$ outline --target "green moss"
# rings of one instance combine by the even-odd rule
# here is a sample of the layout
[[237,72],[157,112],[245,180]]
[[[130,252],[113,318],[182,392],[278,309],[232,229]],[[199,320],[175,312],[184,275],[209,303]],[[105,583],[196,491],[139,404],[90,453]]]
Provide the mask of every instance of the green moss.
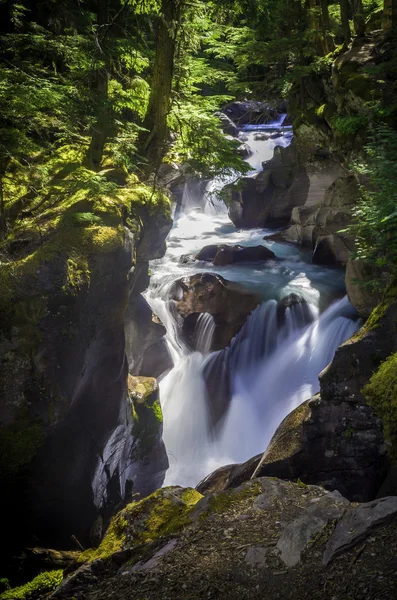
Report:
[[0,594],[0,600],[43,600],[62,582],[63,576],[63,570],[47,571],[40,574],[30,582],[22,586],[8,590]]
[[184,489],[162,488],[143,500],[131,503],[113,519],[105,536],[98,548],[85,551],[79,557],[80,562],[90,561],[99,558],[107,558],[116,552],[126,548],[149,543],[160,537],[165,537],[176,533],[189,524],[190,520],[189,516],[195,505],[203,496],[198,492],[191,488]]
[[43,424],[39,421],[29,420],[27,416],[17,420],[9,426],[3,426],[0,430],[0,477],[2,478],[15,474],[25,465],[29,464],[44,441],[45,435]]
[[329,122],[334,115],[335,115],[337,111],[337,106],[333,103],[326,103],[322,105],[317,109],[316,114],[318,118],[327,121],[325,122]]
[[362,393],[370,405],[374,408],[377,415],[382,419],[383,423],[385,438],[391,444],[391,454],[396,461],[397,457],[397,352],[386,360],[372,376],[368,384],[363,388]]
[[126,535],[127,521],[124,516],[123,511],[113,518],[105,536],[98,548],[94,549],[89,549],[81,553],[78,559],[79,562],[88,562],[100,558],[104,559],[121,550],[122,550],[126,541]]
[[345,85],[346,90],[350,91],[356,96],[364,100],[369,101],[373,99],[373,94],[372,83],[371,79],[367,76],[363,74],[355,74],[346,80]]
[[238,492],[232,490],[215,494],[210,498],[207,514],[213,512],[223,512],[229,509],[233,504],[252,499],[259,495],[262,491],[261,485],[257,482],[255,482],[247,486],[242,490]]
[[163,416],[160,402],[158,399],[153,403],[152,407],[153,413],[158,422],[161,423],[163,422]]

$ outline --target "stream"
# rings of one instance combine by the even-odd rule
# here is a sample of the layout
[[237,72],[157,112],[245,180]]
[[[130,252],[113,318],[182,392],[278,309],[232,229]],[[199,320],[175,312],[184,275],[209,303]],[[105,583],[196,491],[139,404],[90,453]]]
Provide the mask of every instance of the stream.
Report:
[[[206,183],[198,180],[186,182],[181,204],[175,212],[173,228],[167,241],[167,251],[164,257],[151,263],[151,284],[146,293],[146,299],[167,330],[166,339],[174,365],[173,369],[161,377],[160,396],[164,421],[163,437],[170,464],[164,485],[195,486],[212,471],[226,464],[243,462],[265,450],[279,424],[292,410],[319,391],[318,375],[331,360],[338,346],[349,338],[361,325],[345,294],[343,269],[319,266],[311,264],[311,251],[289,244],[266,240],[275,231],[268,229],[237,229],[229,219],[226,207],[215,193],[232,180],[232,176],[226,180],[216,179]],[[228,348],[210,353],[214,324],[212,316],[203,312],[196,324],[194,352],[185,342],[172,310],[169,294],[175,280],[201,272],[217,273],[227,280],[241,284],[250,291],[260,294],[262,302],[251,314]],[[215,267],[211,263],[192,260],[193,256],[208,244],[225,244],[247,246],[265,245],[275,253],[277,260],[253,263],[242,263]],[[249,145],[253,153],[247,160],[252,169],[252,176],[261,170],[263,161],[271,160],[276,145],[287,146],[293,136],[288,130],[267,140],[258,140],[258,127],[249,126],[241,135],[243,141]],[[304,301],[287,306],[282,324],[277,317],[280,300],[292,294],[298,295]],[[220,406],[216,423],[212,417],[214,405]]]

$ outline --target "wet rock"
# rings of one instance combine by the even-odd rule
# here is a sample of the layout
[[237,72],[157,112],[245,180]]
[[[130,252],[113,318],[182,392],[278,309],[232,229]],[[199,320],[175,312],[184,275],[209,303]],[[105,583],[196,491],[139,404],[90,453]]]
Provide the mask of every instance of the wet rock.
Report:
[[240,125],[252,123],[258,124],[277,119],[279,114],[276,110],[270,107],[267,103],[254,101],[236,101],[229,104],[224,108],[224,112],[236,123]]
[[203,248],[196,256],[196,260],[200,260],[212,262],[214,265],[219,266],[243,262],[254,262],[270,260],[275,258],[275,254],[271,250],[264,246],[246,247],[235,245],[237,246],[219,245],[210,245]]
[[253,474],[263,454],[259,454],[245,463],[228,465],[219,468],[210,474],[195,487],[201,493],[205,495],[236,488],[244,482],[249,480]]
[[323,557],[323,564],[327,565],[337,556],[368,537],[374,528],[391,521],[395,519],[397,515],[397,497],[387,497],[365,504],[360,505],[344,517],[338,524],[328,541]]
[[249,315],[260,302],[260,297],[250,292],[240,285],[228,281],[217,275],[209,273],[201,273],[180,280],[175,283],[170,293],[177,312],[183,320],[193,313],[208,313],[214,316],[215,326],[212,350],[222,349],[229,344],[231,340],[241,328]]
[[227,134],[231,136],[236,137],[239,135],[239,129],[229,116],[224,113],[220,112],[218,112],[214,114],[217,116],[221,123],[222,130]]
[[245,143],[242,143],[237,149],[237,153],[243,158],[249,158],[251,155],[252,157],[253,152],[249,145]]
[[267,141],[271,137],[270,133],[264,132],[258,132],[254,134],[254,139],[257,141]]

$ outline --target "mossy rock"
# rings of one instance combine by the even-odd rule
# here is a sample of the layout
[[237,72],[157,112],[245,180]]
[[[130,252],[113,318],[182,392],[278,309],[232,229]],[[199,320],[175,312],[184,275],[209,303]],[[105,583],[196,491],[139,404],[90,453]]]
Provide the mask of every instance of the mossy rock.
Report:
[[45,440],[45,430],[42,422],[23,416],[11,424],[0,428],[0,480],[17,474],[20,469],[29,464]]
[[63,570],[55,570],[53,571],[43,572],[36,577],[30,582],[22,586],[7,590],[0,594],[0,600],[43,600],[48,597],[48,595],[58,587],[62,581],[63,577]]
[[337,108],[336,104],[330,102],[322,105],[317,109],[316,114],[319,119],[324,120],[329,125],[332,118],[337,112]]
[[144,499],[130,504],[113,519],[103,540],[97,549],[90,549],[82,553],[79,558],[79,562],[85,562],[94,560],[98,558],[106,558],[119,551],[129,549],[142,544],[146,544],[163,537],[167,537],[175,534],[191,523],[190,516],[196,504],[203,496],[192,488],[170,487],[161,489]]
[[345,83],[345,89],[352,92],[356,96],[366,101],[373,100],[373,95],[374,95],[372,82],[371,78],[364,74],[355,74],[348,78]]
[[394,353],[380,365],[379,369],[373,374],[368,384],[364,387],[362,392],[370,405],[374,408],[377,415],[382,419],[384,429],[385,439],[390,443],[390,451],[394,461],[397,460],[397,353]]

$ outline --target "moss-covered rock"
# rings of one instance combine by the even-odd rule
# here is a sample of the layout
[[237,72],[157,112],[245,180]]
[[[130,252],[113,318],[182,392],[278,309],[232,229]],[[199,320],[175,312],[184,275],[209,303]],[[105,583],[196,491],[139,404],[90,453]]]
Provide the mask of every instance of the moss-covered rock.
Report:
[[94,550],[87,550],[80,555],[79,562],[91,561],[100,558],[106,558],[117,552],[152,542],[159,538],[175,534],[191,522],[190,517],[195,505],[203,496],[198,492],[191,488],[170,487],[161,489],[141,501],[130,504],[113,519],[107,532],[99,547]]
[[394,353],[383,362],[378,369],[372,376],[369,382],[363,389],[363,393],[370,405],[374,407],[376,414],[382,419],[386,440],[389,441],[391,454],[395,461],[397,458],[397,353]]
[[[159,256],[171,225],[169,200],[166,194],[145,185],[126,173],[120,178],[110,166],[98,174],[81,167],[82,154],[75,148],[64,148],[37,159],[30,173],[25,169],[6,175],[4,193],[8,231],[1,242],[0,287],[0,484],[4,491],[5,509],[22,516],[26,514],[25,503],[29,504],[30,521],[18,529],[28,537],[32,528],[48,546],[63,541],[68,545],[72,532],[82,541],[87,540],[90,526],[105,503],[109,514],[124,495],[124,489],[113,489],[113,483],[126,468],[121,442],[112,451],[111,466],[101,459],[113,432],[118,428],[128,439],[132,420],[127,388],[127,371],[125,359],[124,321],[130,294],[142,291],[141,283],[134,285],[140,271],[137,267],[140,244],[146,261]],[[160,421],[159,407],[150,408],[156,422]]]
[[40,574],[27,584],[7,590],[0,594],[0,600],[43,600],[48,597],[48,594],[58,587],[63,578],[63,570],[47,571]]

